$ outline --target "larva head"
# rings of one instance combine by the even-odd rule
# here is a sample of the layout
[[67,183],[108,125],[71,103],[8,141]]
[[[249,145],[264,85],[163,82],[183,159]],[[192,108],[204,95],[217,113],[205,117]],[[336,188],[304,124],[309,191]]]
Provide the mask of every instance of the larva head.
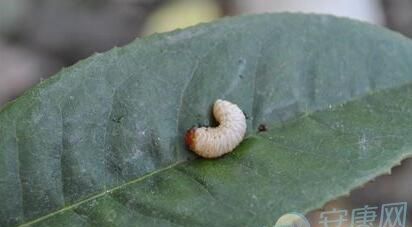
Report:
[[188,130],[185,135],[185,142],[189,149],[193,151],[195,147],[194,148],[195,144],[195,134],[196,128],[192,128]]

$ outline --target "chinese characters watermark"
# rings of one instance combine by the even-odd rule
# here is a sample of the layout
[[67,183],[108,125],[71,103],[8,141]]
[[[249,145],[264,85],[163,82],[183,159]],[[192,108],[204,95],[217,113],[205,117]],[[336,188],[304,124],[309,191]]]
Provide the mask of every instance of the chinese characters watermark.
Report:
[[[399,202],[397,203],[391,203],[383,204],[379,207],[366,205],[362,207],[351,209],[353,210],[343,209],[338,209],[334,208],[331,210],[320,212],[319,221],[318,223],[323,227],[406,227],[407,219],[406,221],[407,213],[407,202]],[[294,212],[292,213],[288,213],[280,217],[275,224],[274,227],[310,227],[311,225],[304,215],[299,213]]]
[[[351,227],[373,227],[379,218],[379,227],[406,227],[407,202],[400,202],[396,203],[383,204],[380,209],[380,217],[378,211],[379,207],[375,206],[372,207],[367,205],[361,208],[356,208],[352,210],[351,215]],[[343,224],[348,221],[348,210],[344,209],[338,210],[335,208],[331,210],[325,211],[320,213],[320,219],[319,223],[324,227],[342,227]]]
[[336,210],[336,208],[332,209],[334,210],[322,212],[320,215],[320,219],[321,219],[319,223],[323,225],[325,227],[333,226],[340,227],[342,224],[343,223],[347,221],[346,215],[347,217],[347,210]]

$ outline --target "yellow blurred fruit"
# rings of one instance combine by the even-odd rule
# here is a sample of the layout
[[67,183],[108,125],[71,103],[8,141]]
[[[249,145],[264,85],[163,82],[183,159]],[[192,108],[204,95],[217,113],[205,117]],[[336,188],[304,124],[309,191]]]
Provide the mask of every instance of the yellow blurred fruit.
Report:
[[221,10],[217,2],[212,0],[172,0],[161,7],[150,15],[145,25],[143,30],[142,35],[146,35],[174,30],[175,29],[188,27],[202,22],[208,22],[218,18],[221,16]]

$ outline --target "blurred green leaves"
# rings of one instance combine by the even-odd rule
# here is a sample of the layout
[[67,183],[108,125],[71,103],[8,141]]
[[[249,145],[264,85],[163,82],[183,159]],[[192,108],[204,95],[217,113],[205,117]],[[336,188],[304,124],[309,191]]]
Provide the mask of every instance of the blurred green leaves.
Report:
[[10,28],[11,29],[18,24],[20,17],[25,13],[27,6],[25,2],[24,1],[6,0],[2,0],[0,3],[0,33],[9,32]]

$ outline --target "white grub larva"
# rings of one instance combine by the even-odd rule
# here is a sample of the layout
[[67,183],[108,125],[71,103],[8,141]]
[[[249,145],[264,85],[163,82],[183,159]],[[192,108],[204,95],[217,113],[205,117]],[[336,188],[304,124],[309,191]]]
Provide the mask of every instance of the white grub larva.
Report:
[[246,130],[246,121],[245,116],[241,109],[237,105],[227,101],[218,99],[214,104],[213,109],[213,114],[219,125],[216,127],[208,127],[192,128],[188,130],[185,136],[185,141],[190,150],[194,151],[197,154],[205,158],[216,158],[230,152],[243,140]]

